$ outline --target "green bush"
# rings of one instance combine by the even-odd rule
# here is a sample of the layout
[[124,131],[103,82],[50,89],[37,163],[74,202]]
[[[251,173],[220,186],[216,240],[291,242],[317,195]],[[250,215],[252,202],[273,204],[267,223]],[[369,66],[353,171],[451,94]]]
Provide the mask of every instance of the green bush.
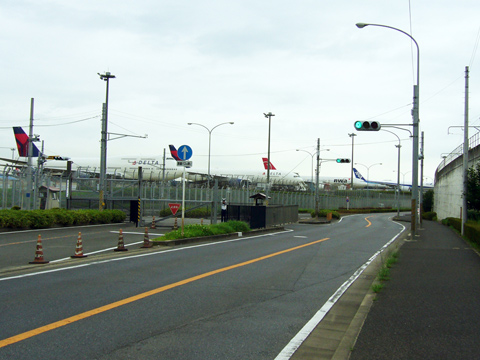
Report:
[[449,217],[447,218],[442,220],[442,224],[449,226],[451,226],[456,230],[459,232],[461,232],[461,223],[462,225],[461,219],[457,218]]
[[117,223],[119,223],[125,221],[126,217],[126,215],[123,211],[119,210],[107,210],[110,211],[112,214],[112,222]]
[[113,214],[109,211],[102,211],[95,214],[94,213],[94,218],[96,223],[103,224],[111,223],[113,219]]
[[234,232],[246,232],[251,231],[249,224],[243,221],[233,221],[233,220],[227,222],[229,226],[233,228]]
[[56,208],[54,209],[48,210],[50,213],[54,218],[54,220],[55,224],[63,226],[69,226],[73,225],[74,221],[74,217],[71,211],[69,211],[65,209]]
[[37,229],[46,228],[50,227],[54,225],[54,217],[50,214],[41,210],[34,210],[30,211],[22,211],[22,216],[21,220],[22,222],[22,227],[29,228]]
[[476,210],[468,210],[467,214],[467,218],[470,220],[476,221],[480,221],[480,211]]
[[250,231],[250,227],[247,223],[240,221],[230,221],[222,223],[209,225],[193,224],[184,226],[184,235],[182,236],[180,229],[172,231],[156,239],[157,240],[172,240],[186,238],[209,236],[232,233],[237,232],[246,232]]
[[230,223],[228,222],[222,222],[222,223],[210,225],[210,229],[213,234],[214,235],[218,235],[231,233],[235,232],[234,228],[228,224]]
[[[319,209],[318,216],[321,217],[327,217],[328,212],[329,213],[332,213],[332,218],[340,219],[340,213],[334,210],[322,209],[320,211]],[[313,209],[310,213],[312,218],[315,217],[315,212]]]
[[3,210],[1,211],[0,212],[0,222],[4,228],[22,228],[22,214],[20,210]]
[[422,219],[428,220],[432,221],[437,219],[437,213],[432,211],[428,212],[424,212],[422,215]]
[[472,221],[468,221],[465,225],[464,230],[464,235],[472,242],[478,246],[480,246],[480,224],[476,222]]
[[120,210],[106,210],[102,211],[96,210],[79,210],[73,211],[58,208],[47,210],[0,210],[0,227],[16,229],[29,228],[35,229],[46,228],[54,226],[84,225],[104,223],[121,222],[125,220],[126,216],[124,212]]
[[81,225],[94,224],[91,211],[89,210],[74,210],[72,212],[74,219],[74,225]]

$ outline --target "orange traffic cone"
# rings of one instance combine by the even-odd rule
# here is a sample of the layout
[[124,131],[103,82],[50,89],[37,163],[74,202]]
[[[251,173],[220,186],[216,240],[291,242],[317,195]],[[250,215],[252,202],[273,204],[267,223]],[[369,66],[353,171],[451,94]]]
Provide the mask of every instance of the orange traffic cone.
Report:
[[86,255],[84,255],[83,252],[83,246],[82,241],[81,232],[79,232],[78,235],[76,247],[75,254],[70,257],[73,258],[83,258],[88,256]]
[[152,221],[151,227],[152,229],[156,229],[155,216],[153,216]]
[[44,264],[49,263],[49,261],[45,261],[44,259],[42,243],[41,239],[41,235],[39,234],[38,236],[36,248],[35,257],[34,261],[28,263],[33,264]]
[[117,248],[113,250],[116,251],[129,251],[127,250],[129,249],[125,248],[123,238],[123,232],[121,228],[119,231],[118,247],[117,245]]
[[145,227],[144,242],[141,248],[149,248],[153,246],[149,239],[148,229],[149,228]]
[[173,229],[176,230],[178,230],[177,219],[177,217],[175,217],[174,225]]

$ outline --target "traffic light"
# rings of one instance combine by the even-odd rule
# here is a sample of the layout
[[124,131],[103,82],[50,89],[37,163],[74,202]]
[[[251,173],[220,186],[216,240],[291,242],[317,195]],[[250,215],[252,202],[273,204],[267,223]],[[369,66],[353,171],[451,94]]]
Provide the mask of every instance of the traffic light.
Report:
[[379,122],[375,121],[355,121],[354,126],[357,131],[378,131],[381,129],[381,125]]
[[339,158],[335,160],[337,161],[335,162],[340,163],[350,163],[350,159]]

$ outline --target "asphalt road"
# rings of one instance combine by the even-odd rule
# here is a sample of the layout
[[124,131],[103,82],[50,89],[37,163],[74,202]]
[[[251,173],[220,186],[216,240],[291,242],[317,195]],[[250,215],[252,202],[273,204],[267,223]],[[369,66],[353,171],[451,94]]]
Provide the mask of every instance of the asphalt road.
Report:
[[[41,236],[44,258],[45,260],[55,262],[64,261],[75,254],[76,247],[79,234],[81,234],[84,255],[108,253],[118,246],[119,234],[119,230],[122,229],[125,246],[134,245],[137,249],[139,244],[143,244],[145,230],[142,228],[136,228],[132,223],[123,223],[121,224],[115,224],[86,226],[67,228],[57,228],[36,230],[20,231],[12,231],[0,232],[0,272],[3,272],[27,265],[35,259],[36,246],[39,234]],[[148,229],[150,238],[159,236],[170,230],[165,228],[160,229]]]
[[[401,226],[388,220],[389,215],[350,216],[333,225],[290,225],[282,232],[221,242],[200,244],[170,249],[139,249],[120,254],[109,251],[92,255],[84,259],[70,259],[44,265],[28,265],[14,271],[15,263],[33,260],[37,233],[0,234],[0,253],[1,269],[9,260],[8,271],[0,274],[0,302],[3,306],[0,321],[0,358],[29,359],[33,358],[66,359],[274,359],[346,280],[376,252],[402,230]],[[51,230],[44,245],[45,256],[58,261],[73,254],[79,229]],[[118,226],[82,229],[82,236],[98,239],[85,244],[86,251],[99,251],[101,246],[115,248],[118,235]],[[133,242],[143,242],[143,233],[137,229],[138,234],[131,234]],[[59,252],[53,255],[55,246]]]

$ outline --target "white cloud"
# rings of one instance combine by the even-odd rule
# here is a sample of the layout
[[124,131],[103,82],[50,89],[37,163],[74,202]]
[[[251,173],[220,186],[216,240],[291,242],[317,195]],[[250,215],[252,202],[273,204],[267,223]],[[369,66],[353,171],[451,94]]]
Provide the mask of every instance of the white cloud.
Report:
[[[356,22],[380,23],[410,31],[408,2],[397,0],[387,2],[379,0],[322,2],[314,1],[173,1],[4,1],[0,6],[0,43],[2,49],[0,83],[0,139],[4,147],[14,147],[11,125],[28,125],[30,97],[35,97],[35,125],[56,125],[36,128],[44,140],[47,151],[74,157],[99,156],[100,120],[96,118],[72,124],[66,123],[99,115],[105,98],[105,86],[96,73],[110,71],[117,76],[110,85],[110,131],[141,135],[148,133],[149,139],[126,138],[109,142],[109,154],[161,154],[168,144],[188,144],[194,148],[196,166],[205,166],[208,147],[207,130],[185,124],[196,121],[210,128],[221,122],[235,121],[235,125],[217,128],[212,137],[212,167],[261,167],[260,156],[266,154],[268,123],[262,113],[270,111],[276,114],[272,122],[272,156],[277,166],[298,171],[306,176],[310,175],[311,158],[307,153],[296,152],[297,147],[313,152],[318,137],[333,157],[351,157],[350,138],[354,120],[374,118],[383,123],[410,123],[416,51],[407,37],[391,30],[371,27],[356,29]],[[471,59],[479,26],[477,16],[480,5],[470,0],[438,1],[433,4],[412,3],[412,29],[421,51],[420,118],[426,144],[425,174],[431,178],[442,153],[450,152],[463,141],[461,135],[447,135],[448,126],[463,124],[464,69]],[[372,167],[370,177],[395,178],[396,160],[396,139],[392,134],[381,133],[357,133],[354,161],[369,165],[380,161],[385,165]],[[472,65],[470,109],[472,123],[479,119],[477,63],[476,56]],[[411,143],[406,132],[398,131],[402,141],[402,172],[406,173],[411,166]],[[322,168],[322,174],[349,176],[350,167],[327,163]],[[11,156],[11,150],[0,148],[0,156]]]

